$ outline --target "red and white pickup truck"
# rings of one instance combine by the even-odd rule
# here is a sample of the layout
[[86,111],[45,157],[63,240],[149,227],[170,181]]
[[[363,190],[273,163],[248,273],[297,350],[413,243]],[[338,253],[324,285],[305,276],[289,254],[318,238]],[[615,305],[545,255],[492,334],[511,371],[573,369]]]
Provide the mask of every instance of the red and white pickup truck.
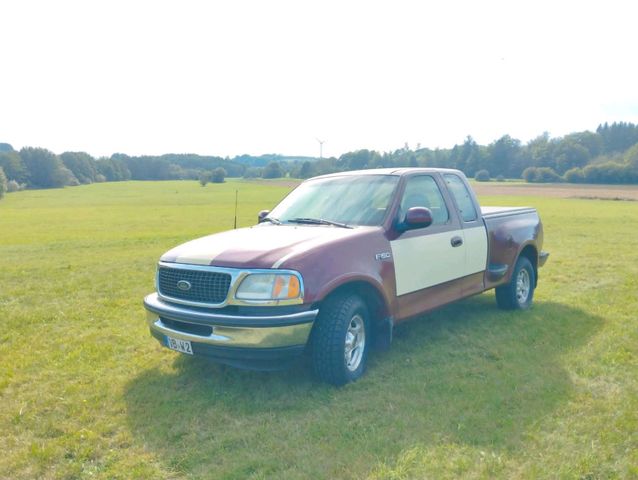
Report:
[[527,309],[531,304],[539,270],[549,255],[542,251],[543,228],[535,208],[480,207],[471,188],[460,170],[405,168],[347,172],[322,176],[304,181],[271,211],[260,212],[258,225],[203,237],[172,249],[162,256],[157,269],[157,291],[144,298],[151,333],[166,347],[187,354],[207,356],[224,363],[247,368],[271,369],[308,352],[318,378],[340,386],[363,375],[371,346],[389,347],[394,325],[448,303],[495,287],[498,306],[509,309]]

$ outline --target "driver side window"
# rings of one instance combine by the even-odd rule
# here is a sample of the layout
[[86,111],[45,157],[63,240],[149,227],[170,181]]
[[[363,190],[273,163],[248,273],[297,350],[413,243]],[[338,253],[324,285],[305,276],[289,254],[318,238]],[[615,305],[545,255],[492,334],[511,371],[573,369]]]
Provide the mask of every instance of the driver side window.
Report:
[[422,175],[409,178],[401,201],[399,217],[400,221],[404,219],[408,209],[414,207],[425,207],[431,209],[433,220],[433,225],[439,225],[447,223],[449,219],[449,214],[440,190],[433,177],[428,175]]

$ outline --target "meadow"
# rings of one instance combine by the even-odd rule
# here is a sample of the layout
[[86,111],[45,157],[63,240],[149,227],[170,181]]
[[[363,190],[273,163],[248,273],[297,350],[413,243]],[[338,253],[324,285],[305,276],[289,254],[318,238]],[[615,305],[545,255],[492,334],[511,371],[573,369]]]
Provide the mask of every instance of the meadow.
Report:
[[152,478],[247,479],[573,478],[578,479],[638,478],[638,202],[480,193],[484,205],[532,205],[538,208],[545,226],[545,249],[552,253],[541,274],[533,309],[522,313],[497,310],[492,292],[458,302],[398,327],[391,351],[373,355],[367,374],[359,381],[339,389],[316,382],[303,361],[288,371],[263,373],[238,370],[170,352],[149,336],[141,298],[152,290],[157,258],[179,242],[232,227],[235,190],[239,190],[238,226],[254,225],[258,210],[270,208],[291,189],[288,183],[231,181],[202,187],[196,182],[124,182],[11,193],[0,204],[0,479]]

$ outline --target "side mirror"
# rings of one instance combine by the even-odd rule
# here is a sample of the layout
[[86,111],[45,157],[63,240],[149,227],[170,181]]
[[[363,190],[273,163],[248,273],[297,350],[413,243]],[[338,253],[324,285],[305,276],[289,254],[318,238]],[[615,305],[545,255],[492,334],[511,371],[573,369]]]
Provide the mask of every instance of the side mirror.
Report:
[[432,213],[431,210],[425,207],[410,207],[406,213],[405,219],[402,224],[402,230],[410,230],[428,227],[433,223]]
[[271,212],[268,210],[263,210],[258,213],[258,223],[262,223],[264,220],[264,218]]

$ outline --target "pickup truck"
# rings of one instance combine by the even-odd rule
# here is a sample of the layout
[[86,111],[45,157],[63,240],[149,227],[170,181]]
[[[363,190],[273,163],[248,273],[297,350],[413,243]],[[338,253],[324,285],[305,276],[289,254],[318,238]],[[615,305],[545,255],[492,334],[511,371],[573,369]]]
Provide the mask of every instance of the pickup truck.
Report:
[[200,355],[241,368],[274,369],[298,360],[304,352],[319,379],[338,386],[357,379],[364,373],[371,347],[389,348],[394,325],[446,304],[495,288],[497,305],[503,309],[529,309],[538,280],[538,270],[549,257],[542,249],[543,229],[536,209],[524,207],[480,207],[466,177],[458,170],[425,168],[403,168],[342,172],[305,180],[270,211],[260,211],[257,225],[211,235],[182,244],[162,255],[156,273],[156,291],[143,299],[151,334],[165,347],[190,355]]

